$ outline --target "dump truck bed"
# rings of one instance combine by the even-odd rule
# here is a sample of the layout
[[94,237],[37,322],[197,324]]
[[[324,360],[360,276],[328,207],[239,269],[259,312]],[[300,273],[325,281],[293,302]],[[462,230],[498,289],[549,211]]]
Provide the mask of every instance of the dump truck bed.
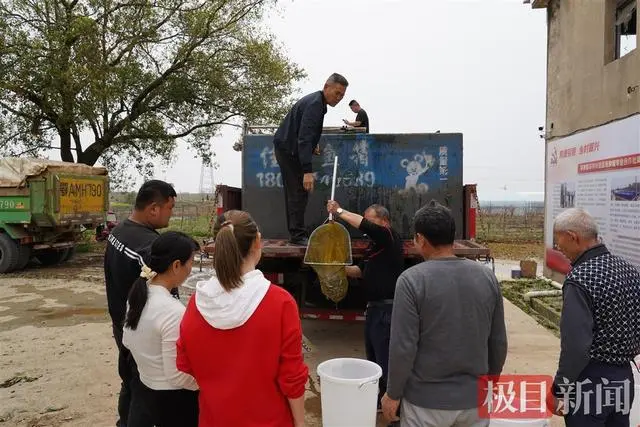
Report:
[[[106,168],[42,159],[8,157],[0,159],[0,221],[5,229],[17,224],[20,231],[26,225],[49,228],[99,224],[103,221],[108,205],[109,182]],[[12,228],[13,238],[23,238],[25,233]]]
[[100,176],[107,175],[107,169],[103,167],[98,167],[66,162],[43,159],[7,157],[5,158],[0,158],[0,188],[17,188],[24,187],[28,178],[41,175],[48,171],[61,174],[79,175],[88,176]]

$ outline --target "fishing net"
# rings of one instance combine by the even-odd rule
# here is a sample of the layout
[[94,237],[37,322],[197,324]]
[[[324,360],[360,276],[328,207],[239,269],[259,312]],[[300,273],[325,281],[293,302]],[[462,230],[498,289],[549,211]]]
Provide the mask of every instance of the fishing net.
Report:
[[335,304],[342,300],[346,295],[348,287],[348,280],[346,274],[345,265],[352,265],[351,240],[348,232],[344,226],[334,221],[330,221],[319,227],[311,234],[305,255],[304,262],[312,267],[318,276],[322,293]]

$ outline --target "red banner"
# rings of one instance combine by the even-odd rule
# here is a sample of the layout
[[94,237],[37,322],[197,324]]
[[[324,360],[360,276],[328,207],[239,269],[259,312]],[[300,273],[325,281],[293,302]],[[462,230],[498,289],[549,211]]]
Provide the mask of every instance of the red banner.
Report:
[[640,167],[640,153],[631,155],[616,157],[578,164],[578,173],[583,174],[607,171],[634,168]]

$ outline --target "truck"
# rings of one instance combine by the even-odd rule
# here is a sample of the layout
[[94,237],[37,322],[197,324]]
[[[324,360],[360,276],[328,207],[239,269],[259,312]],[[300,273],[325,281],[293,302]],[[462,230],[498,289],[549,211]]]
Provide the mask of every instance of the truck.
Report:
[[[477,193],[475,185],[463,185],[462,166],[462,133],[370,134],[338,128],[324,128],[319,144],[320,154],[313,157],[313,168],[316,179],[314,191],[310,194],[305,216],[309,233],[327,220],[326,202],[330,197],[334,157],[338,156],[338,172],[336,182],[335,198],[346,210],[361,213],[373,203],[384,205],[390,212],[392,225],[404,241],[405,264],[408,268],[422,260],[413,247],[412,217],[417,210],[433,199],[449,207],[455,217],[456,229],[455,254],[493,265],[490,249],[476,242]],[[365,303],[363,286],[359,279],[349,279],[348,292],[343,300],[336,305],[323,295],[316,274],[303,261],[306,247],[288,243],[282,180],[274,153],[273,140],[274,127],[254,127],[246,126],[240,143],[236,148],[242,152],[242,188],[219,185],[216,191],[217,215],[231,209],[241,209],[250,213],[258,224],[263,239],[262,258],[258,267],[272,282],[284,287],[296,298],[302,316],[308,318],[356,321],[364,320]],[[357,263],[363,256],[369,240],[357,230],[346,225],[351,235],[353,262]],[[215,241],[207,241],[203,249],[204,253],[209,255],[215,251]]]
[[104,222],[109,202],[109,181],[106,168],[43,159],[7,157],[0,159],[0,274],[23,270],[34,256],[42,265],[52,265],[67,261],[74,256],[76,244],[83,230],[94,229],[99,224]]

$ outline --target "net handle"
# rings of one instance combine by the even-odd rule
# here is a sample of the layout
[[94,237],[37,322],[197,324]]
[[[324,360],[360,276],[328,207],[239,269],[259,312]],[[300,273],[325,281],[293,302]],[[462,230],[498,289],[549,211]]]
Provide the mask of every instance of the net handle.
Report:
[[[336,179],[337,173],[338,158],[336,155],[334,158],[333,175],[332,182],[331,195],[331,199],[329,200],[334,200],[335,194]],[[333,215],[331,212],[329,215],[329,220],[332,221],[333,219]]]

